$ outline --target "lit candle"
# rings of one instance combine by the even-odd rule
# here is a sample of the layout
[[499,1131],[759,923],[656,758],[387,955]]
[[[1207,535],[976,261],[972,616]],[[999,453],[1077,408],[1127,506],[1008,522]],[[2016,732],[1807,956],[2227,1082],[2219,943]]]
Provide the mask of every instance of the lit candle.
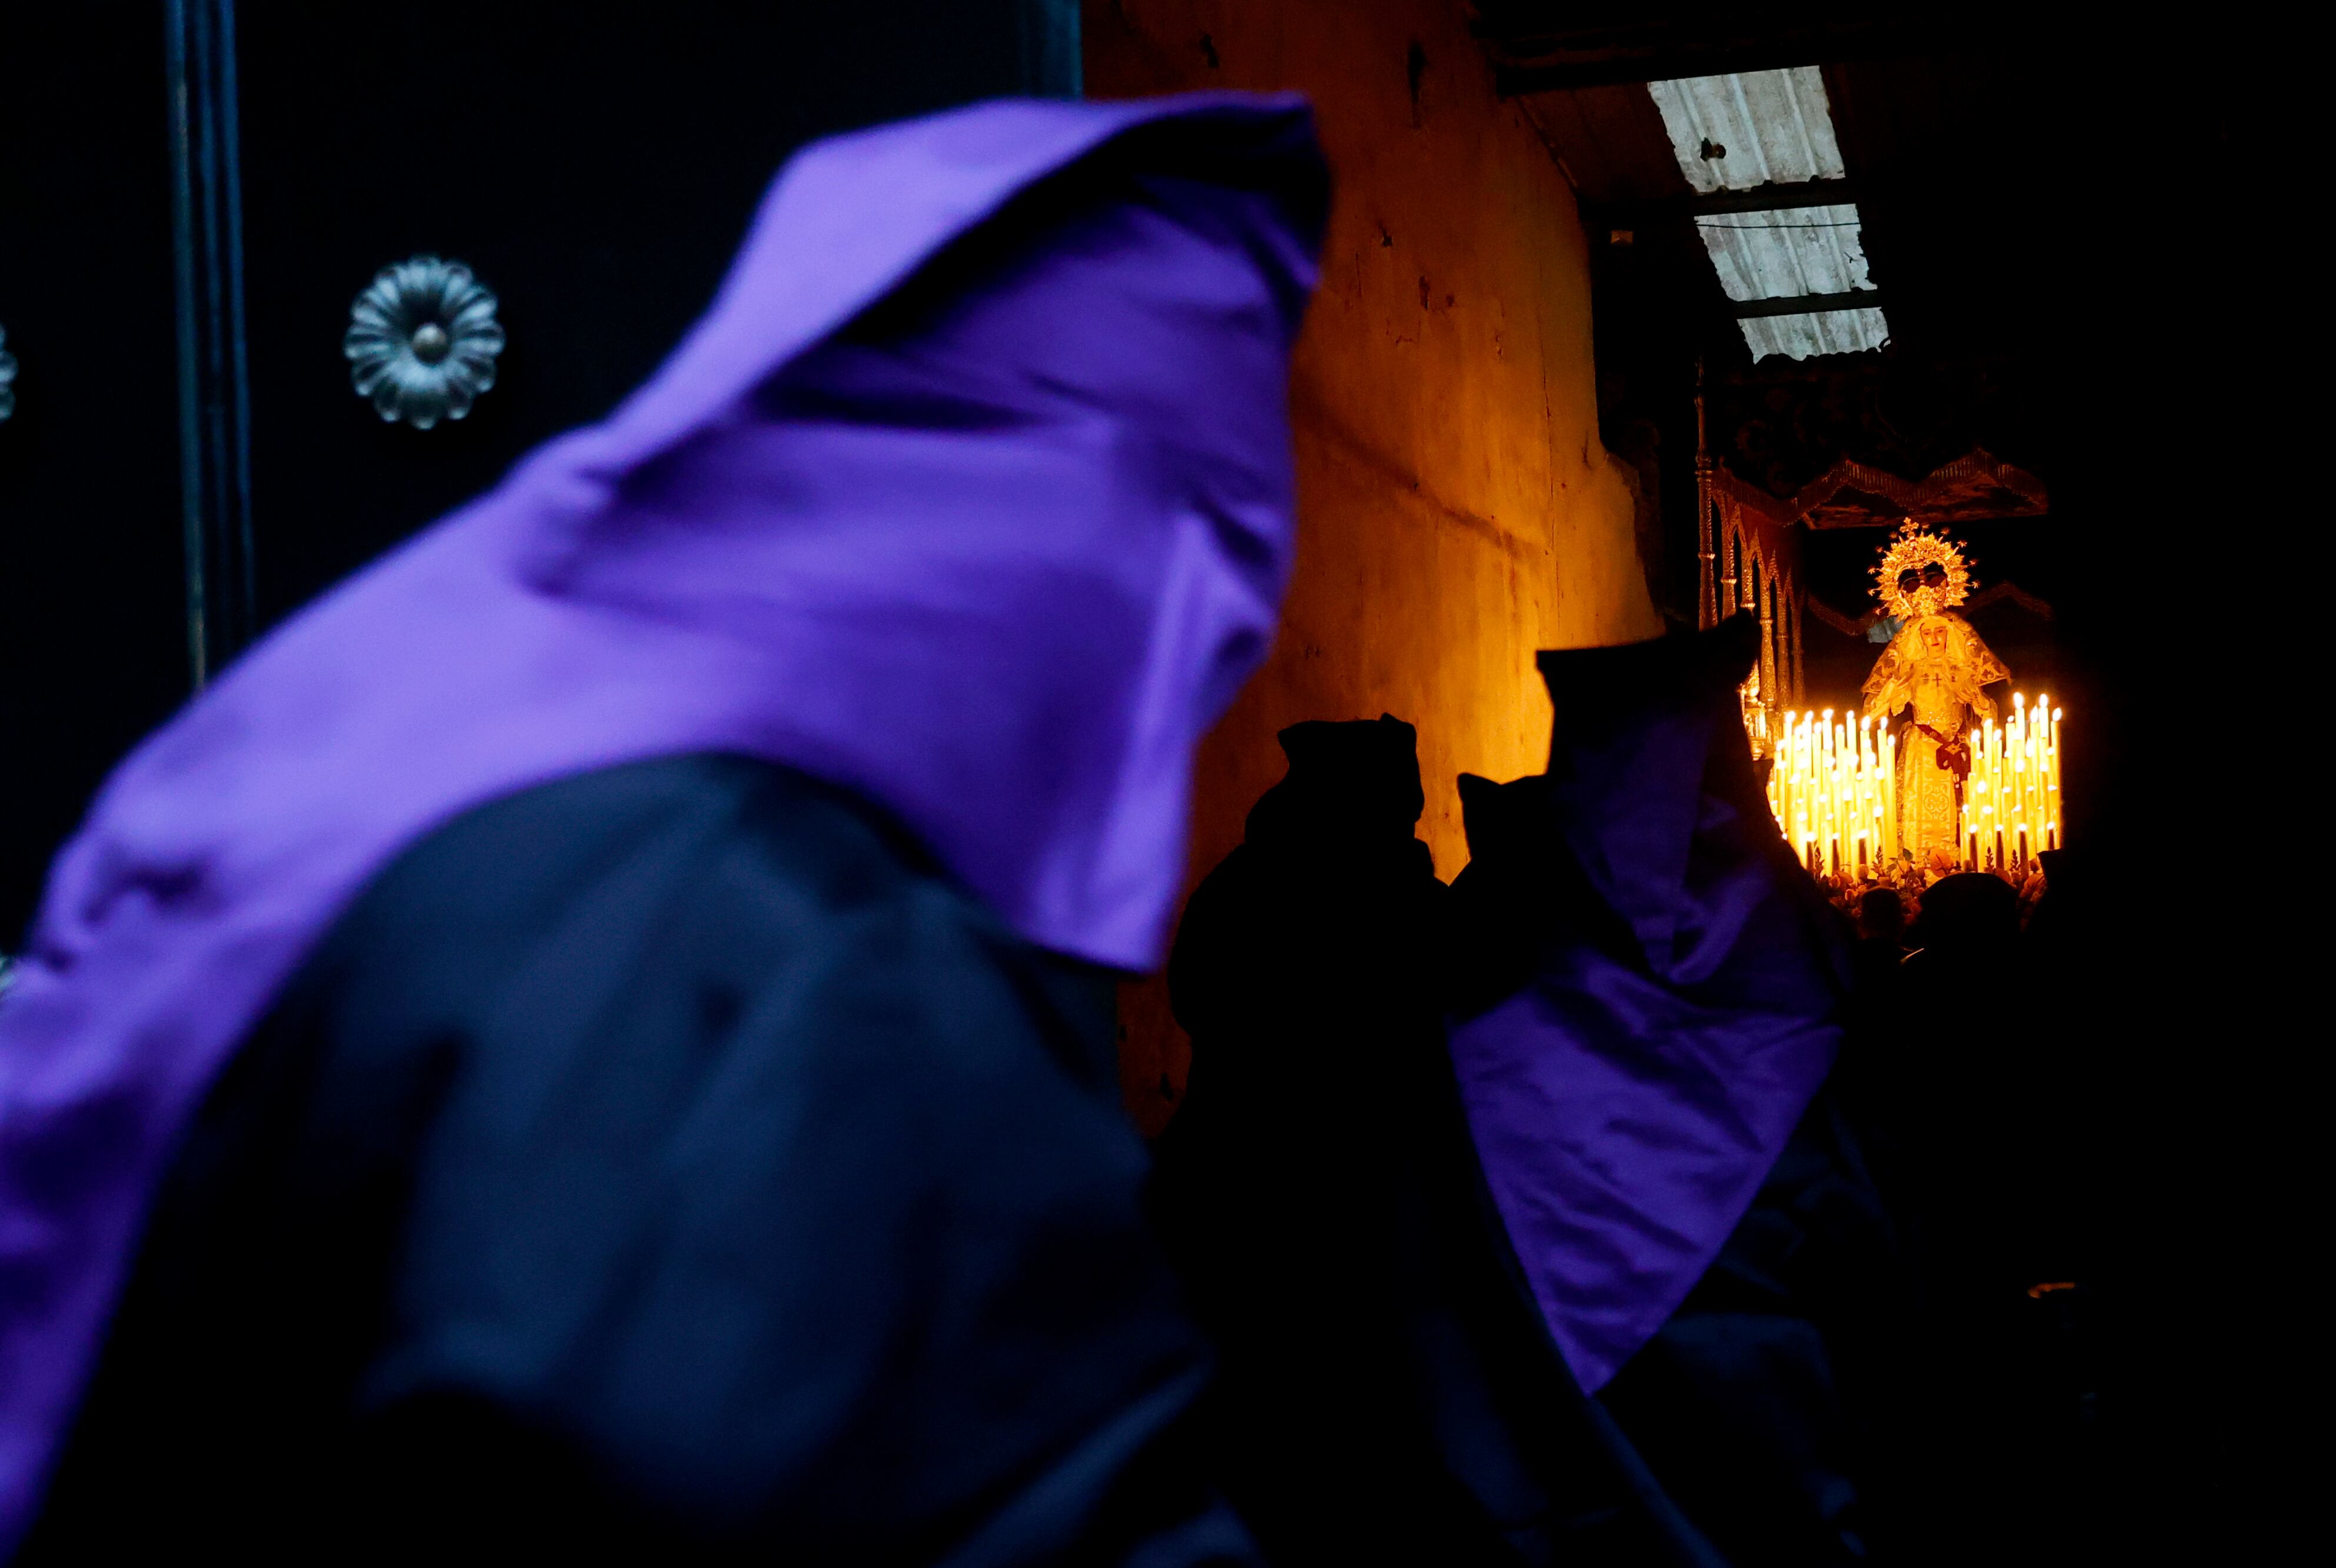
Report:
[[2022,773],[2027,722],[2024,694],[2015,692],[2013,696],[2014,710],[2005,727],[2004,747],[2006,755],[2004,781],[2006,809],[2016,815],[2020,808],[2023,784]]
[[1895,781],[1897,738],[1889,733],[1887,718],[1883,721],[1879,739],[1882,759],[1881,786],[1884,818],[1884,852],[1893,863],[1903,851],[1899,832],[1897,792]]
[[2030,780],[2034,803],[2031,815],[2042,815],[2047,810],[2045,790],[2045,771],[2048,765],[2049,746],[2049,703],[2047,695],[2039,693],[2036,704],[2030,710],[2032,756],[2030,765]]
[[2052,742],[2047,786],[2047,808],[2056,819],[2060,803],[2059,797],[2061,786],[2061,746],[2059,734],[2063,715],[2061,708],[2055,707],[2051,711]]

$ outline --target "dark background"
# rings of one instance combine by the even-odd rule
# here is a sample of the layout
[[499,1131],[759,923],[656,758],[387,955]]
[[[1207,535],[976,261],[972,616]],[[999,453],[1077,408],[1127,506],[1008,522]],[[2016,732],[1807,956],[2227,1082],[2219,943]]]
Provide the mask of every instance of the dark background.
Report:
[[[667,3],[619,6],[470,5],[423,25],[365,6],[246,3],[238,14],[257,609],[263,630],[429,521],[492,486],[514,459],[549,436],[597,418],[647,377],[709,300],[764,190],[790,150],[817,136],[1003,93],[1076,93],[1076,11],[1054,0],[892,0],[856,5]],[[0,324],[20,365],[17,414],[0,427],[0,731],[10,738],[0,794],[0,946],[10,947],[33,911],[45,866],[108,770],[188,695],[162,5],[0,6]],[[419,253],[465,262],[498,297],[508,341],[495,384],[466,419],[425,431],[384,423],[352,391],[340,345],[352,301],[380,268]]]
[[[2304,981],[2323,968],[2317,907],[2316,706],[2295,677],[2316,667],[2320,567],[2321,313],[2290,303],[2312,277],[2296,159],[2319,144],[2304,116],[2326,93],[2302,79],[2325,53],[2293,15],[2241,4],[2202,13],[2000,6],[1639,5],[1475,0],[1480,33],[1520,101],[1581,99],[1531,110],[1573,176],[1591,229],[1601,424],[1611,451],[1658,435],[1669,603],[1693,617],[1696,359],[1718,378],[1752,371],[1710,266],[1689,225],[1599,248],[1601,203],[1686,190],[1640,82],[1820,61],[1894,342],[1883,356],[1912,395],[1980,372],[2004,395],[1972,414],[1988,449],[2045,481],[2050,515],[1966,530],[1984,583],[2010,579],[2054,606],[2047,625],[2002,609],[1974,618],[2020,674],[2046,668],[2068,710],[2070,860],[2053,880],[2074,924],[2052,981],[2058,1049],[2082,1066],[2082,1113],[2064,1129],[2091,1204],[2085,1279],[2098,1320],[2098,1467],[2062,1477],[2071,1495],[2100,1485],[2098,1561],[2265,1561],[2301,1481],[2300,1447],[2275,1435],[2317,1405],[2318,1333],[2296,1320],[2311,1255],[2296,1209],[2321,1096],[2301,1086],[2325,1028]],[[1808,584],[1853,616],[1880,535],[1851,530],[1804,539]],[[1808,695],[1845,696],[1875,651],[1808,621]],[[1985,975],[1933,1001],[1988,1018]],[[2244,787],[2217,790],[2201,757],[2236,761]],[[2241,831],[2211,840],[2197,829],[2218,816]]]
[[15,414],[0,426],[0,950],[13,950],[50,859],[110,765],[185,696],[189,680],[180,511],[170,205],[161,9],[111,6],[0,5],[0,324],[18,366]]
[[[272,622],[413,530],[491,485],[514,457],[555,433],[598,418],[647,376],[709,300],[774,169],[808,139],[990,95],[1045,89],[1018,0],[848,5],[699,3],[555,10],[520,5],[471,7],[446,29],[385,26],[364,7],[250,5],[241,15],[243,148],[254,437],[256,547],[262,623]],[[352,300],[382,266],[423,252],[465,262],[497,296],[509,341],[494,386],[467,419],[425,431],[384,423],[349,391],[340,341]]]

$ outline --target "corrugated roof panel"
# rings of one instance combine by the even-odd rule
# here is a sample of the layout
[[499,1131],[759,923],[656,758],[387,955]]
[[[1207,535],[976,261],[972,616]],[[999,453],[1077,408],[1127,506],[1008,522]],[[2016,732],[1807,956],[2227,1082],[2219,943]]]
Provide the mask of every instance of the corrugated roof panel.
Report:
[[1773,353],[1800,359],[1820,355],[1856,352],[1883,346],[1890,335],[1881,308],[1868,308],[1742,319],[1738,322],[1752,356],[1756,361]]
[[1695,222],[1728,298],[1739,301],[1860,290],[1871,287],[1866,258],[1862,249],[1860,219],[1854,203],[1815,208],[1707,215]]
[[[1813,65],[1779,70],[1656,82],[1648,84],[1682,173],[1699,194],[1844,178],[1846,173],[1819,70]],[[1696,223],[1727,297],[1739,302],[1867,291],[1871,287],[1857,207],[1845,203],[1825,207],[1706,215]],[[1888,337],[1887,322],[1880,307],[1741,319],[1739,325],[1754,359],[1778,353],[1795,358],[1878,348]]]
[[[1740,301],[1862,291],[1871,287],[1857,209],[1853,203],[1827,207],[1711,215],[1697,219],[1697,226],[1728,297]],[[1816,354],[1852,352],[1881,346],[1889,333],[1879,305],[1861,309],[1746,319],[1739,322],[1754,358],[1776,352],[1799,359]]]
[[[1794,182],[1845,178],[1845,170],[1830,116],[1828,102],[1817,66],[1808,65],[1782,70],[1654,82],[1648,88],[1663,120],[1682,173],[1698,193],[1748,189],[1771,181]],[[1723,156],[1705,157],[1705,145],[1725,150]]]

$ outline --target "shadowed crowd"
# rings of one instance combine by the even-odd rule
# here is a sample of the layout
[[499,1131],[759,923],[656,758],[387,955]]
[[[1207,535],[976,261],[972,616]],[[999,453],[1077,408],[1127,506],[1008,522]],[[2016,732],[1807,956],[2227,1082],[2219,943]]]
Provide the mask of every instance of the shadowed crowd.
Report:
[[[1230,1485],[1267,1546],[1294,1561],[1355,1562],[1405,1542],[1390,1561],[2039,1562],[2069,1547],[2088,1419],[2076,1072],[2055,1037],[2051,948],[2068,916],[2065,893],[2049,893],[2024,937],[2015,891],[1987,874],[1935,881],[1910,925],[1895,891],[1870,896],[1853,927],[1811,882],[1801,903],[1828,959],[1840,1050],[1709,1266],[1611,1379],[1587,1397],[1549,1330],[1488,1187],[1446,1038],[1544,978],[1579,976],[1582,952],[1643,967],[1629,910],[1602,895],[1576,848],[1618,824],[1584,822],[1571,754],[1646,726],[1699,683],[1715,692],[1742,675],[1747,624],[1609,656],[1591,696],[1545,657],[1556,708],[1552,771],[1504,783],[1459,775],[1469,860],[1447,888],[1414,830],[1424,807],[1414,726],[1399,720],[1302,723],[1281,732],[1289,773],[1251,810],[1243,842],[1202,881],[1186,908],[1168,970],[1173,1008],[1193,1042],[1188,1088],[1158,1144],[1153,1212],[1225,1360],[1216,1407]],[[1765,822],[1741,732],[1718,727],[1697,785],[1703,813]],[[1689,845],[1673,890],[1692,900],[1698,850]]]

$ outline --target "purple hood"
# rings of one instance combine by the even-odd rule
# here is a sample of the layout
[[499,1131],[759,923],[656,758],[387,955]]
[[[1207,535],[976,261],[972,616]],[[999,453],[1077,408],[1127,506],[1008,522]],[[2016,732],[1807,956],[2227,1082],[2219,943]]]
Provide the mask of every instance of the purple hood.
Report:
[[943,865],[1031,941],[1124,969],[1153,965],[1183,872],[1192,749],[1267,648],[1294,546],[1285,385],[1288,352],[1311,285],[1328,187],[1306,108],[1296,100],[1211,95],[1110,105],[1002,102],[814,144],[783,170],[713,308],[656,377],[607,420],[534,453],[501,484],[273,633],[120,767],[54,867],[29,952],[0,1011],[0,1557],[21,1537],[98,1349],[154,1186],[214,1076],[352,897],[403,848],[482,802],[567,774],[657,755],[721,749],[783,761],[866,794],[917,833]]
[[1624,647],[1544,653],[1538,659],[1555,708],[1549,774],[1501,790],[1509,818],[1485,856],[1488,873],[1511,862],[1517,916],[1552,915],[1524,982],[1453,1027],[1451,1052],[1488,1184],[1523,1270],[1560,1349],[1585,1391],[1601,1388],[1679,1306],[1744,1214],[1835,1058],[1847,972],[1832,911],[1781,839],[1755,774],[1735,688],[1758,650],[1757,626],[1745,615],[1706,633]]

